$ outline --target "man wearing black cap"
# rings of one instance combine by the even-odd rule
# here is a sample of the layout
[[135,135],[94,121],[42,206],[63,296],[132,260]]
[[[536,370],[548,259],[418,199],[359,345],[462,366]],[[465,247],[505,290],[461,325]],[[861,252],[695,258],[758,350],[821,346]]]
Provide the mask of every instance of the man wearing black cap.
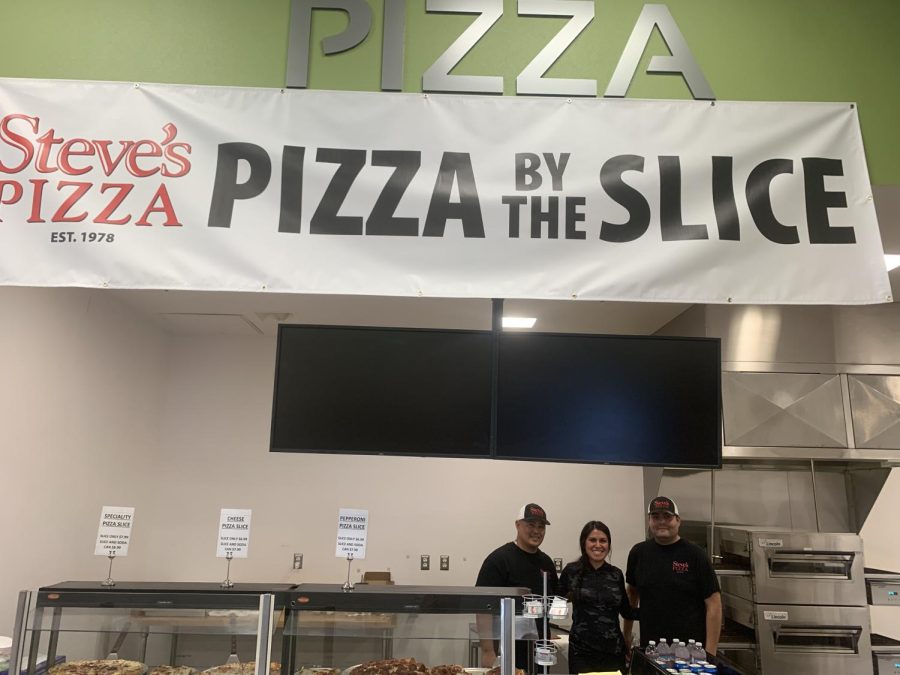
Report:
[[[519,509],[515,523],[517,533],[515,541],[503,545],[489,554],[482,564],[475,586],[508,587],[527,587],[535,594],[543,594],[543,571],[547,571],[547,595],[555,595],[558,577],[551,557],[539,550],[549,524],[545,510],[535,503],[528,503]],[[489,637],[481,640],[482,665],[489,668],[493,666],[497,656],[497,643]],[[528,668],[529,642],[516,641],[516,668]],[[480,635],[491,635],[492,619],[490,615],[478,615],[477,619]]]
[[685,642],[691,639],[701,642],[709,653],[716,654],[722,622],[722,608],[719,584],[708,557],[702,549],[678,536],[681,520],[675,501],[660,495],[649,502],[647,511],[649,528],[652,539],[636,544],[629,553],[626,571],[627,592],[632,606],[640,606],[640,623],[641,645],[645,647],[649,640],[677,638]]

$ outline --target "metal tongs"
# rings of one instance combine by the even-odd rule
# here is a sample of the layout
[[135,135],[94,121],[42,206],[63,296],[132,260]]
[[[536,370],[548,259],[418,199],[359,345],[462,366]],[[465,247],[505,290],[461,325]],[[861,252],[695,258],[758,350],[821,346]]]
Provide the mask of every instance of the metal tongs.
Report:
[[127,622],[118,635],[109,653],[106,658],[108,660],[118,660],[119,657],[118,653],[130,631],[131,622]]
[[231,652],[226,661],[226,664],[241,663],[237,653],[237,636],[232,634],[231,639]]

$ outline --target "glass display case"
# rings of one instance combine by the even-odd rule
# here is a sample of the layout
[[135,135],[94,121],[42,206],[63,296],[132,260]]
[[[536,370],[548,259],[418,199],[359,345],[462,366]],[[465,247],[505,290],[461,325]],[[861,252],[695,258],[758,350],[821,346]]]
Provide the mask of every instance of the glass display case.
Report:
[[515,616],[517,602],[521,610],[521,596],[531,591],[521,588],[411,586],[357,584],[353,590],[346,591],[338,584],[301,584],[289,592],[282,644],[282,663],[288,673],[323,667],[343,671],[361,663],[387,659],[413,659],[431,668],[442,665],[480,667],[479,646],[481,639],[494,639],[499,643],[502,673],[512,675],[513,644],[516,637],[523,637],[522,617]]
[[[109,587],[97,582],[66,582],[42,588],[35,592],[23,591],[19,596],[9,670],[11,674],[37,675],[61,662],[103,661],[104,673],[174,673],[167,666],[180,666],[179,675],[227,664],[234,675],[269,675],[278,668],[281,640],[284,612],[292,584],[235,584],[227,589],[216,583],[122,583]],[[86,664],[85,673],[95,672],[90,669],[93,664]]]

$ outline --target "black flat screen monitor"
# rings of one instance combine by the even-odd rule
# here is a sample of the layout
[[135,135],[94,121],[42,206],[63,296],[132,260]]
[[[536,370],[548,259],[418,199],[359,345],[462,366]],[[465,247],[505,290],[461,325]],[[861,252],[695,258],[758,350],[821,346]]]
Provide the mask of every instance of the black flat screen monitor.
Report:
[[721,373],[720,340],[711,338],[684,338],[518,333],[504,333],[500,336],[496,456],[500,458],[643,465],[714,467],[721,466],[720,391]]
[[279,327],[270,450],[282,452],[317,452],[427,456],[489,457],[491,452],[492,338],[490,331],[478,331],[283,325]]

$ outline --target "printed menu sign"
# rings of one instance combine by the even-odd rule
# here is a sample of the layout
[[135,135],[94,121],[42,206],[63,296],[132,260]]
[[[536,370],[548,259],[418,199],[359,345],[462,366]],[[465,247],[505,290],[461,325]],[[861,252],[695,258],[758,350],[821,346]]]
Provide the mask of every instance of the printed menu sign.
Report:
[[95,555],[123,557],[127,555],[133,523],[135,508],[131,507],[104,506],[102,508],[95,549]]
[[364,559],[366,550],[368,518],[368,510],[340,508],[339,513],[337,536],[336,557],[351,557],[355,559]]
[[251,518],[252,509],[235,509],[223,508],[220,513],[218,542],[217,549],[217,557],[227,557],[230,552],[232,558],[248,558]]

